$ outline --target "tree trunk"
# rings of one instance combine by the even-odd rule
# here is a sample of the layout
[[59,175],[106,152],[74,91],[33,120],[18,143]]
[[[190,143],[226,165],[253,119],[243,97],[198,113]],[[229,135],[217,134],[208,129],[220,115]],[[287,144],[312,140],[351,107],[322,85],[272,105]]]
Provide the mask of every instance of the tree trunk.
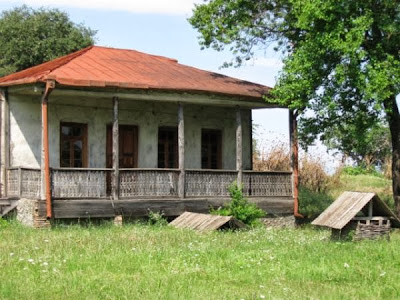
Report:
[[391,134],[392,150],[392,184],[393,194],[396,212],[399,217],[400,215],[400,116],[397,104],[395,94],[391,98],[384,102],[387,113],[387,118]]

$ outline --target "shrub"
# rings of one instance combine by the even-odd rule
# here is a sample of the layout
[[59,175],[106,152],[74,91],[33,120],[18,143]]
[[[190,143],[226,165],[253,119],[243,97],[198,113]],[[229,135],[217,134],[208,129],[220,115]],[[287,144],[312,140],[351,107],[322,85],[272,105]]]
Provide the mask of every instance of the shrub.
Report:
[[164,226],[168,224],[168,222],[164,217],[164,213],[162,212],[154,212],[150,210],[149,209],[148,219],[148,223],[149,225],[160,226]]
[[344,174],[356,176],[357,175],[370,175],[380,177],[384,176],[380,173],[374,168],[372,168],[368,169],[363,166],[346,166],[344,167],[343,167],[342,171]]
[[333,201],[333,197],[324,192],[325,193],[315,192],[305,187],[299,187],[299,204],[300,202],[299,212],[304,216],[308,218],[314,218],[324,211]]
[[242,188],[238,186],[236,181],[229,186],[229,192],[231,200],[228,204],[223,207],[216,210],[212,210],[211,213],[220,215],[225,216],[232,216],[238,220],[242,221],[245,224],[253,226],[258,224],[258,219],[265,216],[265,212],[257,207],[254,203],[249,203],[247,199],[243,197]]

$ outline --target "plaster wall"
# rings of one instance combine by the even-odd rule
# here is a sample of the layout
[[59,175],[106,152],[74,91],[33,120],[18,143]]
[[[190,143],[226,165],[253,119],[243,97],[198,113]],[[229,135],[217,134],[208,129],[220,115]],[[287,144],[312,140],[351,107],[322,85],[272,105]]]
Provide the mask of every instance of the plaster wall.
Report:
[[[106,125],[112,123],[112,99],[59,98],[50,96],[49,106],[49,131],[50,163],[51,167],[59,167],[60,143],[60,122],[71,122],[86,123],[88,127],[88,165],[92,168],[101,168],[106,166]],[[184,106],[185,130],[185,169],[201,169],[201,129],[222,129],[222,169],[236,169],[236,112],[235,108],[213,107],[189,104]],[[119,123],[123,125],[138,125],[138,168],[157,168],[158,126],[177,126],[177,117],[178,107],[176,103],[147,102],[142,101],[120,100]],[[41,119],[40,96],[10,96],[10,166],[40,167],[41,159]],[[250,110],[242,110],[243,136],[243,169],[251,169]]]

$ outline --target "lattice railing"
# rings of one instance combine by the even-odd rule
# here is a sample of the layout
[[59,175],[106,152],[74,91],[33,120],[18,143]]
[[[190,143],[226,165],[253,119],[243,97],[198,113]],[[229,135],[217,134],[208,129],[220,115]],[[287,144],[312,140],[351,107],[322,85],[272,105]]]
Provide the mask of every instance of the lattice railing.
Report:
[[126,197],[169,196],[178,196],[178,183],[179,171],[175,169],[120,169],[120,197]]
[[65,168],[61,169],[51,169],[52,197],[57,198],[104,198],[108,196],[107,178],[111,172],[111,169],[84,169],[70,168],[68,169]]
[[246,196],[262,196],[269,197],[273,196],[292,197],[292,181],[290,172],[265,172],[247,171],[243,171],[243,194]]
[[186,174],[185,181],[185,193],[187,197],[196,196],[229,196],[228,189],[229,185],[237,179],[237,171],[225,170],[188,170],[184,173]]
[[8,176],[7,184],[8,182],[7,191],[7,195],[10,197],[22,197],[34,199],[38,199],[40,197],[41,179],[41,172],[39,169],[25,168],[9,168],[7,178]]

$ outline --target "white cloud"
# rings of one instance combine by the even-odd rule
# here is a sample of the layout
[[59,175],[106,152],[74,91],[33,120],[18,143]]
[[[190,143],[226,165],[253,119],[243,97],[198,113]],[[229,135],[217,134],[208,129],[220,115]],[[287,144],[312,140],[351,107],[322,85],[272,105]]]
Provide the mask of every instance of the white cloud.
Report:
[[[92,9],[126,11],[134,13],[147,13],[162,14],[175,15],[190,14],[194,7],[194,3],[200,3],[200,0],[39,0],[41,1],[33,0],[24,0],[20,1],[16,1],[15,4],[26,4],[35,7],[39,6],[62,7],[68,7],[90,9]],[[11,3],[8,1],[0,0],[0,3]]]

